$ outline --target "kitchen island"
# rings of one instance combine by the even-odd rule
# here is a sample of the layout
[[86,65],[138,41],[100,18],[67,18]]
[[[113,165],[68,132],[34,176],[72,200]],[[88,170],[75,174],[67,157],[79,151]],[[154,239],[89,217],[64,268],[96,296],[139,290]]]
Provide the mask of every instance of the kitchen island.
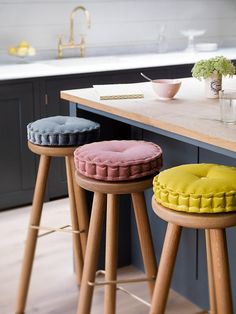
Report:
[[[144,92],[144,99],[122,100],[111,100],[101,101],[99,96],[93,88],[61,91],[61,97],[70,102],[71,114],[84,115],[89,116],[90,113],[93,119],[101,117],[105,117],[104,123],[110,123],[110,128],[116,127],[115,120],[124,123],[118,127],[130,126],[132,138],[154,141],[162,147],[164,159],[164,168],[186,163],[212,162],[236,166],[236,125],[224,125],[220,120],[219,99],[206,99],[204,93],[204,84],[192,78],[182,79],[182,86],[175,99],[168,101],[159,100],[152,90],[150,83],[141,83],[137,86]],[[200,230],[190,230],[186,229],[183,233],[176,265],[173,282],[173,288],[184,295],[203,308],[208,308],[207,273],[205,254],[204,233]],[[146,194],[147,201],[149,206],[149,211],[156,252],[159,259],[166,225],[153,213],[150,203],[152,193],[150,189]],[[227,232],[232,280],[232,286],[234,302],[236,308],[236,278],[234,274],[236,270],[236,260],[235,245],[236,231],[234,227]],[[132,263],[141,268],[142,264],[138,246],[137,235],[132,223],[131,233],[132,237]],[[223,80],[223,88],[236,88],[236,78]]]
[[[35,57],[22,59],[8,56],[6,60],[0,55],[0,122],[3,132],[0,132],[0,138],[2,145],[2,151],[0,169],[2,176],[2,185],[0,182],[0,210],[17,207],[31,203],[33,194],[36,171],[35,156],[28,150],[27,145],[26,127],[28,123],[44,117],[69,114],[67,101],[60,98],[60,90],[88,88],[96,84],[125,83],[135,83],[144,81],[139,72],[143,72],[154,79],[190,77],[193,64],[197,61],[219,55],[223,55],[232,60],[236,60],[236,48],[221,48],[215,51],[207,52],[193,52],[179,51],[164,53],[145,53],[121,55],[94,56],[94,57],[41,60],[39,55]],[[50,200],[67,195],[64,164],[60,159],[55,159],[52,164],[46,196],[46,200]],[[119,129],[114,136],[124,136],[124,132]],[[131,125],[122,123],[123,128]],[[107,130],[103,132],[108,134]]]

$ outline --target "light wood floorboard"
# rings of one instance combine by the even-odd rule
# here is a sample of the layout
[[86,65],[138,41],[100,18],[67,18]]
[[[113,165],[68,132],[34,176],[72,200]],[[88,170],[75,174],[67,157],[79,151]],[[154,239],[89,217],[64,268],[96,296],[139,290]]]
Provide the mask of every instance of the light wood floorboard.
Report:
[[[30,289],[27,306],[26,314],[75,314],[79,290],[76,285],[73,270],[72,246],[71,235],[61,233],[57,233],[39,239],[33,271]],[[20,208],[0,213],[0,314],[14,314],[14,307],[21,262],[29,216],[30,206]],[[62,199],[45,204],[43,214],[42,225],[51,226],[60,226],[69,223],[69,218],[68,199]],[[118,291],[117,314],[144,314],[148,313],[148,307],[131,298],[122,292]],[[198,313],[200,309],[173,291],[171,291],[168,304],[167,314],[185,314]],[[95,289],[92,314],[98,314],[103,313],[103,289],[100,287]],[[126,285],[125,287],[148,301],[148,290],[145,283],[138,284]],[[128,276],[131,277],[143,276],[143,274],[132,266],[128,266],[119,270],[120,277]]]

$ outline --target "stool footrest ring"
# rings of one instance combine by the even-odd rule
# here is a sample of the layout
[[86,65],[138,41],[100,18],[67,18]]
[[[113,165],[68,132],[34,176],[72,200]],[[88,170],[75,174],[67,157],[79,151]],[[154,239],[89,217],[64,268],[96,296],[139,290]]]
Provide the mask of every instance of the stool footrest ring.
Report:
[[[30,225],[31,230],[32,229],[41,230],[48,230],[48,231],[39,235],[38,236],[38,237],[42,237],[52,233],[57,232],[72,233],[79,234],[84,232],[84,230],[72,230],[71,227],[71,225],[66,225],[56,228],[46,226],[42,226]],[[68,228],[69,228],[71,229],[67,229]]]
[[[111,280],[99,282],[97,281],[94,282],[88,281],[88,285],[92,286],[96,286],[109,285],[121,283],[121,284],[134,283],[150,281],[155,281],[156,276],[154,276],[150,278],[145,277],[141,278],[133,278],[121,280]],[[103,270],[99,270],[96,272],[96,276],[103,275],[105,275],[105,271]]]
[[126,289],[122,288],[124,287],[119,286],[118,285],[117,290],[119,290],[127,294],[138,301],[147,306],[150,307],[151,305],[150,303],[139,297],[135,294],[132,293]]
[[[134,283],[150,281],[154,281],[156,277],[154,275],[152,278],[148,278],[146,277],[142,278],[138,278],[121,280],[115,280],[99,282],[88,282],[88,285],[93,286],[98,286],[112,284],[123,283],[121,284]],[[118,285],[116,289],[121,291],[127,294],[138,301],[149,307],[151,306],[151,304],[145,300],[132,293],[126,289]],[[96,277],[100,275],[105,275],[105,270],[98,270],[96,273]]]

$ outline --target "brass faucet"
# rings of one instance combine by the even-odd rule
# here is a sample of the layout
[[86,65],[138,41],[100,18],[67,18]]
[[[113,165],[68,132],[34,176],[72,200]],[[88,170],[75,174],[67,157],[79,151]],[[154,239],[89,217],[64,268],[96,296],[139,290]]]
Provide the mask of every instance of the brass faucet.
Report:
[[58,58],[62,58],[63,54],[63,49],[68,49],[79,48],[80,50],[80,57],[84,57],[85,53],[85,40],[84,35],[81,34],[81,38],[80,43],[76,44],[75,42],[74,35],[74,17],[76,12],[80,10],[82,10],[83,11],[85,15],[88,28],[92,27],[91,26],[91,19],[89,11],[84,7],[82,6],[76,6],[72,11],[70,17],[70,32],[69,43],[67,44],[63,44],[62,37],[62,36],[59,37],[58,46]]

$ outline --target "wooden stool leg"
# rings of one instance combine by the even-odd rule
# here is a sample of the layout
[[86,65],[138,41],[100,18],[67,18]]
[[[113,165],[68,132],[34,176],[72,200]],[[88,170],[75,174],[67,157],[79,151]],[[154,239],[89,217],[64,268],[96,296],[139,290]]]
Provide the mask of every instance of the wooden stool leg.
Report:
[[210,233],[209,229],[206,229],[205,232],[206,249],[207,255],[207,260],[208,278],[208,284],[209,294],[210,312],[212,314],[217,314],[216,300],[215,291],[215,285],[214,281],[213,268],[212,251],[210,239]]
[[[157,264],[154,249],[149,221],[144,194],[142,191],[138,193],[132,193],[132,198],[135,215],[138,232],[141,249],[146,274],[148,278],[155,277],[157,272]],[[151,295],[152,296],[153,291],[155,283],[154,279],[153,281],[148,281],[148,283]]]
[[79,296],[79,302],[77,312],[77,314],[89,314],[91,309],[92,298],[93,292],[94,287],[89,285],[88,282],[94,282],[96,273],[96,269],[99,252],[99,247],[101,240],[102,228],[105,211],[105,203],[106,195],[101,193],[95,192],[94,197],[91,216],[89,229],[87,246],[85,256],[84,266],[81,285]]
[[[83,260],[85,257],[85,252],[87,243],[89,224],[89,219],[87,205],[86,197],[86,193],[84,189],[82,188],[76,183],[75,176],[73,175],[73,179],[74,191],[76,206],[78,220],[79,230],[83,231],[80,235],[81,246],[82,248],[82,252]],[[74,159],[72,155],[70,158],[72,173],[73,174],[75,173]]]
[[[77,214],[76,207],[74,190],[73,183],[73,175],[71,165],[71,160],[70,160],[72,156],[65,156],[66,167],[67,179],[68,190],[70,206],[71,223],[73,232],[74,231],[79,231],[78,219]],[[83,266],[83,258],[79,232],[78,234],[73,233],[73,247],[75,263],[76,280],[78,285],[81,283],[82,274]]]
[[32,207],[30,220],[27,237],[22,265],[21,273],[16,304],[16,314],[23,314],[25,309],[26,302],[33,263],[36,246],[38,233],[38,229],[33,229],[29,226],[34,225],[39,226],[41,217],[43,203],[50,162],[50,156],[41,155],[35,188]]
[[226,238],[225,229],[210,229],[210,236],[212,252],[213,264],[214,279],[215,285],[215,290],[217,306],[217,314],[233,314],[233,310],[231,290],[229,269],[228,256]]
[[[117,266],[118,244],[118,218],[119,220],[118,211],[118,195],[108,194],[107,199],[107,211],[106,234],[106,245],[105,268],[105,281],[111,281],[116,280],[117,276]],[[105,314],[111,314],[115,313],[116,309],[116,284],[110,284],[105,286],[104,311]]]
[[153,294],[151,307],[150,314],[164,314],[166,306],[172,275],[176,258],[179,243],[181,232],[181,227],[177,225],[171,224],[173,223],[168,223],[165,239],[162,251],[160,263],[154,290]]

